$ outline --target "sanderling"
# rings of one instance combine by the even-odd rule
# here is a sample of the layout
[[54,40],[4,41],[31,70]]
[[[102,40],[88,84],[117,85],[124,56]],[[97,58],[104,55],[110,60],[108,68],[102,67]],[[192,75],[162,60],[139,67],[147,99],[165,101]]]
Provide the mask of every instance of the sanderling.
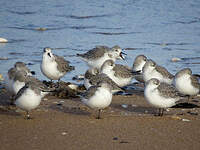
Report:
[[100,119],[100,114],[101,110],[107,107],[111,104],[112,98],[111,87],[107,82],[101,81],[103,82],[99,82],[96,86],[92,86],[83,94],[81,100],[82,98],[82,102],[91,108],[96,109],[98,109],[98,114],[97,119]]
[[30,119],[29,111],[36,108],[40,103],[44,95],[43,96],[42,92],[49,92],[53,90],[45,87],[37,82],[35,82],[31,80],[31,81],[28,82],[20,89],[15,98],[15,105],[21,109],[25,111],[26,111],[26,115],[27,119]]
[[17,71],[24,71],[29,75],[33,75],[36,73],[34,71],[30,71],[30,69],[28,69],[25,63],[21,62],[16,62],[14,66],[14,69],[15,67]]
[[198,76],[197,78],[196,76],[192,74],[192,72],[190,68],[185,68],[176,73],[175,77],[174,78],[173,82],[175,86],[179,92],[188,96],[188,101],[189,101],[190,96],[194,96],[198,94],[199,94],[200,90],[200,84],[198,80]]
[[163,115],[163,112],[165,108],[168,108],[173,106],[177,104],[180,100],[182,96],[176,89],[173,85],[168,84],[164,82],[161,82],[157,79],[155,78],[151,78],[153,79],[148,80],[145,85],[144,95],[146,100],[152,105],[160,109],[158,115],[161,116]]
[[110,48],[106,46],[98,46],[94,48],[83,54],[77,54],[77,56],[81,57],[86,63],[87,61],[88,66],[92,68],[96,68],[100,69],[100,68],[105,61],[109,59],[113,60],[115,63],[116,59],[123,59],[125,58],[121,55],[126,53],[123,53],[121,48],[119,46],[115,46],[111,48]]
[[47,47],[45,48],[44,49],[43,57],[41,65],[41,70],[44,75],[51,80],[57,80],[59,81],[66,73],[71,71],[74,70],[74,67],[69,65],[69,61],[65,60],[64,57],[58,56],[54,54],[51,52],[51,48]]
[[140,71],[141,74],[140,75],[136,75],[135,78],[137,81],[144,83],[144,81],[142,73],[142,69],[145,64],[147,61],[147,57],[143,55],[138,55],[135,59],[133,64],[133,68],[132,66],[133,71]]
[[90,79],[95,76],[99,73],[99,70],[96,68],[92,68],[88,69],[85,73],[84,78],[84,85],[87,90],[90,86],[92,86],[91,82],[90,84]]
[[152,78],[156,78],[162,82],[165,82],[169,84],[172,84],[174,76],[170,73],[165,68],[158,65],[152,60],[148,60],[145,64],[142,70],[143,74],[143,78],[145,82],[146,82]]
[[11,93],[11,95],[16,94],[13,90],[13,86],[12,86],[14,81],[13,81],[17,72],[19,71],[23,71],[28,75],[34,75],[35,73],[34,71],[30,71],[25,64],[26,63],[20,62],[16,62],[14,65],[14,67],[9,69],[6,77],[5,80],[6,89],[10,92],[8,93]]
[[110,77],[118,86],[122,87],[127,85],[130,84],[135,75],[139,75],[140,74],[139,72],[135,72],[130,68],[127,66],[126,66],[119,64],[115,64],[114,61],[110,60],[106,60],[108,61],[105,61],[101,68],[101,73],[104,73]]

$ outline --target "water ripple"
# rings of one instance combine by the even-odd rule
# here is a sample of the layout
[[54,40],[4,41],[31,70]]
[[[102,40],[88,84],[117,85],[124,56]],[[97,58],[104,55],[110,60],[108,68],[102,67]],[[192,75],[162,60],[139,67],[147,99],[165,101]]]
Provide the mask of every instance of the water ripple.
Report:
[[199,23],[200,22],[200,18],[194,18],[193,20],[187,21],[173,21],[174,23],[187,24]]
[[119,35],[132,34],[137,34],[142,32],[91,32],[89,33],[95,34],[108,35]]
[[54,30],[60,30],[68,28],[66,27],[59,27],[55,28],[57,27],[53,28],[46,28],[40,27],[36,28],[24,27],[8,27],[8,28],[22,30],[28,30],[37,31],[41,31]]
[[90,19],[94,18],[107,17],[115,16],[112,14],[104,14],[100,15],[93,15],[83,16],[69,15],[55,15],[58,17],[62,17],[76,19]]
[[36,12],[32,12],[28,11],[22,12],[16,11],[8,10],[8,12],[19,15],[30,15],[38,13]]
[[153,43],[149,42],[151,43],[145,43],[143,44],[154,45],[167,46],[173,46],[182,45],[180,46],[185,45],[191,45],[193,43]]

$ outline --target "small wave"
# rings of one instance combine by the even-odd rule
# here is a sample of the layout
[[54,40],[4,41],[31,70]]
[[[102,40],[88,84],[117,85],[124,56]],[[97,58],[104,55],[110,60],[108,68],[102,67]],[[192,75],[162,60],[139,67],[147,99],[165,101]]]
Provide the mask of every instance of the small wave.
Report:
[[119,35],[132,34],[136,34],[141,32],[91,32],[89,33],[96,34],[109,35]]
[[191,43],[143,43],[145,44],[154,45],[167,46],[172,46],[185,45],[191,45]]
[[70,15],[57,15],[58,17],[62,17],[76,19],[88,19],[95,18],[106,17],[110,17],[114,15],[112,14],[105,14],[101,15],[92,15],[84,16]]
[[36,14],[38,12],[34,12],[24,11],[26,12],[13,11],[9,10],[9,12],[14,14],[21,15],[29,15]]

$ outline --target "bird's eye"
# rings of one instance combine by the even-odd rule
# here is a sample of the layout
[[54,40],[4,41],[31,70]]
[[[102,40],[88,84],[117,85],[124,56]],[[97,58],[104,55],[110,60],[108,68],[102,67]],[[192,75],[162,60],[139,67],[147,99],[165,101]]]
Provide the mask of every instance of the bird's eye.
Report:
[[156,85],[159,85],[159,82],[158,81],[154,81],[155,86]]
[[115,51],[118,52],[117,48]]

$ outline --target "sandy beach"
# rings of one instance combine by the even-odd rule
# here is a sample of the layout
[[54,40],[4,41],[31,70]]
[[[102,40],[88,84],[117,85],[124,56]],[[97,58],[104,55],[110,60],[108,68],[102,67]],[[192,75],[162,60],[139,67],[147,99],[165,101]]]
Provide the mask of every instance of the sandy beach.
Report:
[[0,123],[0,136],[1,150],[18,150],[33,149],[42,150],[46,149],[50,150],[73,149],[73,150],[78,149],[84,150],[93,149],[97,150],[104,149],[124,149],[128,150],[139,149],[147,150],[152,149],[179,149],[186,150],[190,149],[197,150],[200,148],[200,144],[199,140],[200,136],[200,119],[199,115],[200,97],[194,97],[189,105],[187,104],[180,105],[175,108],[168,109],[163,117],[154,116],[156,109],[149,105],[145,100],[142,92],[134,93],[131,95],[126,96],[120,95],[113,96],[113,100],[111,106],[103,111],[102,115],[102,119],[95,119],[97,112],[88,108],[82,104],[79,98],[62,99],[52,96],[45,97],[40,106],[31,112],[32,120],[24,120],[24,112],[12,106],[8,106],[7,103],[9,99],[9,96],[4,89],[1,90]]

